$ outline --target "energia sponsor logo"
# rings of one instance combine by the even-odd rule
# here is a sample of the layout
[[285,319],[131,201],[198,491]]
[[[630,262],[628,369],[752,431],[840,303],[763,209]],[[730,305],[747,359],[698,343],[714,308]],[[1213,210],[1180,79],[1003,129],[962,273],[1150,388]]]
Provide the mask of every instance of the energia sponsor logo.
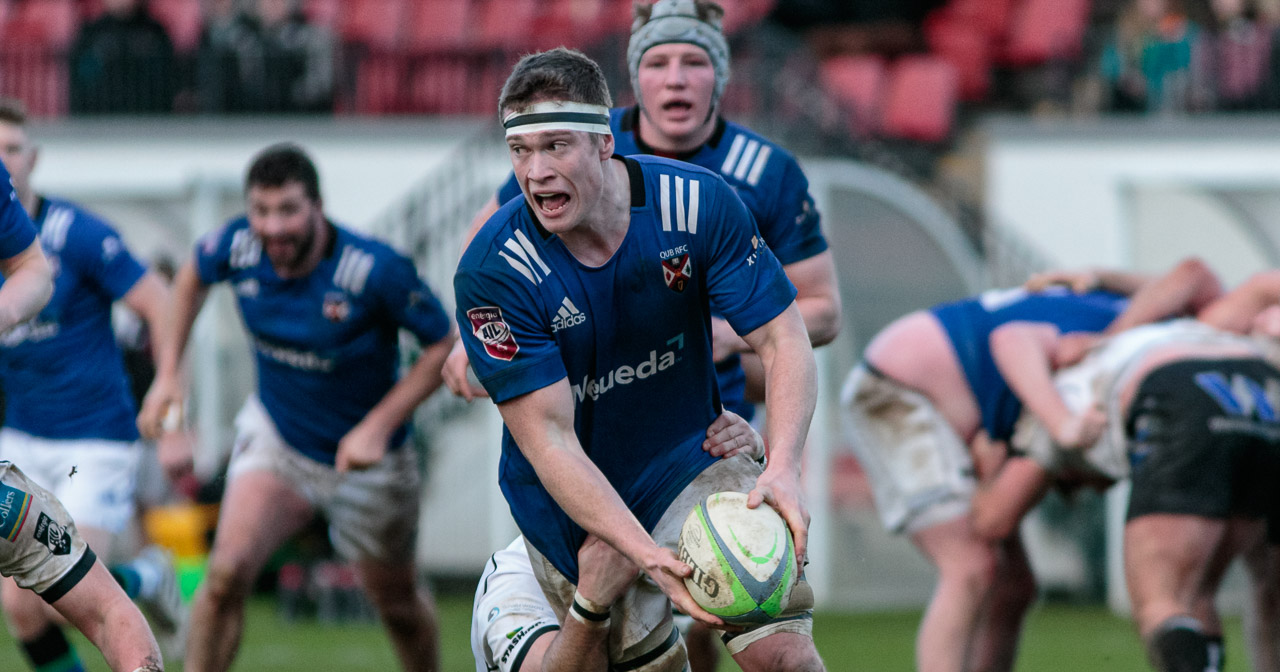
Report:
[[651,350],[647,359],[635,365],[622,365],[595,379],[586,376],[578,383],[574,383],[571,387],[575,402],[580,403],[589,398],[594,401],[618,385],[628,385],[636,381],[648,378],[669,368],[679,361],[676,353],[683,348],[685,334],[681,333],[665,342],[669,349],[661,353],[656,350]]

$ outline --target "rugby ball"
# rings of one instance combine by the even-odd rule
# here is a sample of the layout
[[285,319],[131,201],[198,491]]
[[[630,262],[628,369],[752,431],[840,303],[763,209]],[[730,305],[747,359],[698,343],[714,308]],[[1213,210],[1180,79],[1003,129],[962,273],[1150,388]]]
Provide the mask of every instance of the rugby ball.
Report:
[[792,536],[784,520],[767,503],[753,509],[747,508],[747,494],[735,492],[722,492],[710,495],[694,507],[684,522],[678,545],[678,558],[694,570],[685,583],[692,597],[703,609],[731,624],[755,624],[769,621],[785,610],[797,577]]

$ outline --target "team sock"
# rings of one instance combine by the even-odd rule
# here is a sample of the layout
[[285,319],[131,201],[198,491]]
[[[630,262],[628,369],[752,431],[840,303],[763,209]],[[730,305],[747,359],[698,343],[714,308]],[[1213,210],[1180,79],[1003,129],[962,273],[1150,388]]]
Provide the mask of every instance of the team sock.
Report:
[[51,624],[44,632],[33,639],[22,641],[21,646],[35,672],[86,672],[78,656],[59,627]]
[[149,599],[154,597],[160,582],[159,569],[149,562],[142,558],[136,558],[130,562],[112,567],[110,572],[130,599]]
[[1177,616],[1169,619],[1162,623],[1153,634],[1150,644],[1150,653],[1156,668],[1162,672],[1217,672],[1221,670],[1220,644],[1214,645],[1209,637],[1202,632],[1202,627],[1196,619],[1186,616]]

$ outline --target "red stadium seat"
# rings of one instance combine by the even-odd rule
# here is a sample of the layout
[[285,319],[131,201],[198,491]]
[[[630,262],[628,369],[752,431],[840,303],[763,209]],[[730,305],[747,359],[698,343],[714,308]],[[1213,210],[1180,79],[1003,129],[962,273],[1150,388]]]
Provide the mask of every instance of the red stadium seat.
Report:
[[345,0],[342,4],[342,10],[339,20],[339,33],[344,41],[384,49],[393,49],[398,45],[405,13],[404,0]]
[[478,44],[485,47],[498,48],[514,51],[523,51],[533,44],[536,37],[531,29],[538,14],[538,5],[536,0],[483,0],[478,23],[479,33],[477,37]]
[[980,100],[988,94],[991,86],[990,70],[991,64],[991,40],[986,31],[978,24],[949,13],[933,13],[925,23],[925,38],[932,52],[946,60],[957,69],[960,79],[960,95],[963,100],[972,101]]
[[997,39],[1003,37],[1008,28],[1013,6],[1014,0],[952,0],[946,5],[945,12],[950,15],[984,31],[990,38]]
[[473,0],[417,0],[408,8],[406,46],[413,51],[447,51],[468,45],[472,38]]
[[380,115],[398,113],[402,107],[400,99],[404,77],[404,61],[400,57],[389,55],[370,55],[360,63],[357,74],[355,97],[355,112],[362,114]]
[[1082,55],[1083,39],[1089,16],[1089,0],[1022,0],[1013,15],[1004,56],[1008,64],[1018,66],[1035,66],[1054,60],[1076,60]]
[[180,53],[192,53],[198,48],[203,30],[203,18],[200,0],[151,0],[149,7],[153,16],[165,26],[176,51]]
[[825,90],[852,115],[852,130],[855,136],[863,137],[875,135],[879,131],[881,110],[888,75],[885,61],[879,55],[841,55],[826,59],[821,65],[820,78]]
[[0,38],[4,46],[18,46],[35,47],[61,51],[68,49],[76,36],[79,20],[79,11],[73,0],[24,0],[12,7]]
[[884,134],[891,137],[933,143],[945,141],[950,135],[953,126],[959,86],[959,77],[954,66],[937,56],[914,55],[901,58],[892,69],[884,106],[883,121]]
[[57,53],[25,49],[10,50],[4,49],[9,43],[0,44],[0,97],[15,98],[23,101],[30,116],[41,118],[66,116],[68,107],[69,80],[65,56]]
[[581,49],[595,44],[607,33],[606,18],[607,14],[605,4],[600,0],[551,0],[542,3],[535,30],[535,48],[544,49],[563,45]]
[[336,30],[341,16],[342,0],[305,0],[302,7],[304,15],[309,23],[328,27]]

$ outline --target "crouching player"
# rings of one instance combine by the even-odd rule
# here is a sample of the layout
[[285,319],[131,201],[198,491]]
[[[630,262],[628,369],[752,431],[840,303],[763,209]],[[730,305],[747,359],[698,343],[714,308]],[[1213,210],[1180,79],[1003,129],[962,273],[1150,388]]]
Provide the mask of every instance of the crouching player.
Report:
[[69,515],[53,495],[32,482],[12,463],[0,461],[0,574],[13,578],[20,587],[34,592],[84,634],[103,654],[113,672],[160,672],[163,668],[157,644],[142,615],[80,536]]
[[1231,559],[1248,549],[1263,532],[1264,521],[1273,531],[1279,522],[1275,484],[1280,478],[1280,418],[1277,414],[1280,372],[1265,360],[1260,346],[1248,338],[1223,332],[1193,319],[1134,328],[1102,342],[1079,363],[1051,377],[1053,364],[1066,340],[1047,325],[1009,325],[992,335],[992,351],[1003,373],[1034,417],[1025,417],[1012,444],[1027,457],[1010,459],[973,501],[974,522],[980,533],[996,537],[1011,531],[1020,517],[1039,499],[1051,481],[1063,479],[1104,483],[1130,477],[1132,486],[1124,531],[1124,565],[1134,618],[1154,666],[1162,672],[1220,671],[1222,662],[1221,624],[1212,599]]

